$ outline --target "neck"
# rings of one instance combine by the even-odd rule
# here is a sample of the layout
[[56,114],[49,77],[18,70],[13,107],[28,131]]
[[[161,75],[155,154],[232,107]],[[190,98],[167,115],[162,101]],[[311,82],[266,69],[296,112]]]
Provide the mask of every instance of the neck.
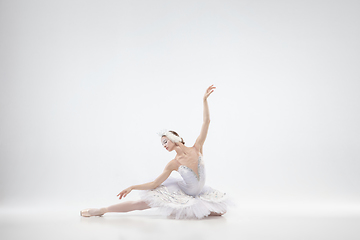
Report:
[[177,155],[181,156],[182,155],[186,155],[187,153],[187,147],[185,146],[181,143],[179,143],[178,146],[176,146],[174,150],[176,151]]

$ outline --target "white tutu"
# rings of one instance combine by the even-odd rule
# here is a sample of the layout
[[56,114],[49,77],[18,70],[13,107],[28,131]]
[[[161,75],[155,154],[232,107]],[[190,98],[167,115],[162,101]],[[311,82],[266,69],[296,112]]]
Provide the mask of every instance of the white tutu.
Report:
[[201,157],[200,155],[198,167],[199,176],[197,176],[193,170],[185,166],[180,166],[178,171],[181,175],[182,179],[170,177],[163,182],[160,186],[155,189],[149,190],[142,190],[139,194],[142,200],[146,202],[149,206],[153,208],[155,207],[159,209],[161,214],[165,216],[172,216],[178,219],[198,218],[199,219],[206,217],[212,212],[219,213],[226,213],[228,206],[235,206],[235,204],[230,200],[226,194],[210,187],[205,185],[205,168]]

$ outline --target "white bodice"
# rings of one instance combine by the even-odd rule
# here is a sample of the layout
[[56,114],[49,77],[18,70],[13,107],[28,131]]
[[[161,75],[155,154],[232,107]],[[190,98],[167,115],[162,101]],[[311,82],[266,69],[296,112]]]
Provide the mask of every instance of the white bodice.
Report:
[[184,165],[182,165],[178,168],[178,172],[179,172],[183,179],[183,181],[178,182],[179,187],[183,190],[186,194],[194,196],[198,195],[201,191],[205,183],[206,176],[205,175],[205,167],[202,158],[201,154],[198,159],[198,172],[199,176],[190,168]]

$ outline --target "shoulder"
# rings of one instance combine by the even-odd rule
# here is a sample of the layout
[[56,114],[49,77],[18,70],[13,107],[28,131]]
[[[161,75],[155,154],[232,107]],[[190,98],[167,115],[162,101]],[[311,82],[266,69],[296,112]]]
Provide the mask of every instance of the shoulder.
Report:
[[178,168],[181,164],[175,159],[171,159],[173,160],[169,161],[165,168],[166,169],[173,171],[173,170],[177,170]]
[[196,152],[201,152],[199,153],[203,154],[202,150],[202,146],[196,143],[195,143],[192,148],[194,148]]

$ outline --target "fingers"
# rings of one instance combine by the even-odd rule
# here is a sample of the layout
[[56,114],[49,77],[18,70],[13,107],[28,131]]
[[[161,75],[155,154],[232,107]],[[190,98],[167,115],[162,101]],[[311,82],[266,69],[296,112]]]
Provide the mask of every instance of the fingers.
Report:
[[208,89],[207,96],[209,96],[213,91],[214,93],[215,88],[216,87],[213,88],[209,90]]
[[119,196],[119,200],[120,199],[123,197],[124,193],[124,191],[120,192],[117,196]]
[[216,88],[217,87],[215,87],[212,85],[208,87],[204,96],[204,99],[207,99],[210,95]]
[[124,197],[125,198],[128,194],[130,191],[123,190],[123,191],[118,194],[117,197],[118,195],[120,200],[121,199]]
[[207,92],[210,93],[208,92],[213,92],[215,88],[216,89],[217,88],[212,85],[209,87],[208,86]]

